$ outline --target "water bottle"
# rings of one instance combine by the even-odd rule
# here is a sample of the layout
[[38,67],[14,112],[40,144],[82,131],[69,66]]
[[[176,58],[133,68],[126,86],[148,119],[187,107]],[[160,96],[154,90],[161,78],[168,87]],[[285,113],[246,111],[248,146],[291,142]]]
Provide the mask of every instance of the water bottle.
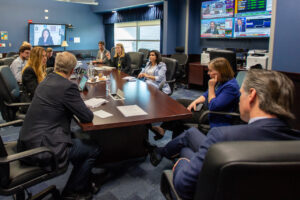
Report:
[[110,77],[108,74],[106,77],[106,91],[107,95],[109,95],[111,91],[111,82]]
[[89,79],[93,79],[94,77],[94,73],[95,69],[92,63],[90,61],[90,63],[87,70],[87,74]]

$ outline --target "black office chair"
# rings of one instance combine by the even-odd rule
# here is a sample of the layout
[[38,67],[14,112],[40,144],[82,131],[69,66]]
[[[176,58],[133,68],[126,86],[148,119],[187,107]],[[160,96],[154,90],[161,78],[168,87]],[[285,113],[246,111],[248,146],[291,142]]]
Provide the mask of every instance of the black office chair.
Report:
[[166,65],[167,70],[166,73],[166,81],[162,81],[159,86],[159,88],[161,91],[165,83],[168,83],[171,89],[171,93],[168,95],[172,95],[174,89],[174,85],[176,80],[175,77],[175,73],[177,69],[178,65],[178,61],[175,59],[164,57],[162,57],[162,63],[163,61]]
[[[239,142],[225,142],[216,144],[210,147],[206,155],[198,180],[194,196],[194,200],[249,200],[264,200],[268,199],[277,200],[287,199],[292,200],[298,200],[300,196],[300,141],[241,141]],[[171,169],[163,172],[161,180],[161,190],[166,199],[170,200],[173,192],[176,196],[172,180],[173,176]]]
[[137,52],[140,52],[144,54],[143,62],[143,66],[145,66],[148,61],[149,57],[150,51],[149,49],[141,48],[137,50],[139,51]]
[[128,52],[128,54],[131,60],[130,72],[128,73],[132,76],[136,76],[140,73],[142,66],[143,62],[144,54],[140,52]]
[[113,58],[115,54],[115,47],[112,47],[110,52],[111,58]]
[[10,66],[12,63],[16,58],[17,57],[11,56],[13,57],[8,57],[0,59],[0,67],[2,65],[6,65]]
[[186,70],[188,59],[188,55],[184,53],[184,47],[176,47],[175,50],[176,53],[171,55],[171,58],[176,59],[178,62],[178,69],[177,67],[175,78],[176,76],[176,80],[180,80],[186,77]]
[[19,53],[15,52],[8,52],[6,56],[7,57],[15,57],[15,58],[19,56]]
[[26,116],[19,111],[20,107],[24,106],[28,106],[31,104],[27,102],[20,102],[20,91],[19,86],[16,80],[9,67],[10,66],[3,65],[5,66],[0,66],[0,108],[1,114],[3,119],[8,122],[11,121],[18,119],[24,119],[25,117]]
[[[58,168],[57,160],[54,153],[49,148],[43,147],[36,148],[22,152],[18,153],[16,150],[17,141],[3,143],[2,137],[0,135],[0,195],[10,196],[15,195],[15,200],[25,200],[25,192],[26,190],[28,199],[33,200],[39,200],[45,197],[50,194],[52,194],[54,199],[61,199],[59,192],[54,185],[47,188],[37,194],[33,196],[26,189],[30,187],[62,174],[66,172],[68,165],[62,168]],[[53,160],[52,171],[46,171],[41,168],[37,166],[32,166],[24,165],[20,160],[43,152],[49,152],[52,156]],[[0,128],[18,123],[22,122],[22,120],[17,121],[3,124],[0,124]]]

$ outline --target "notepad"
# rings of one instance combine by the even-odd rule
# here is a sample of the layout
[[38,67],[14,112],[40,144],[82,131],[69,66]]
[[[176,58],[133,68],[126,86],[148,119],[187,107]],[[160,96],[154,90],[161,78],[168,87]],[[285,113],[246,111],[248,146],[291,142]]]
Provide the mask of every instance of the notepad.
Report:
[[122,78],[123,80],[132,81],[136,81],[136,78],[132,76],[127,76]]
[[112,114],[107,112],[103,110],[99,110],[99,111],[94,112],[94,116],[95,115],[101,118],[105,118],[113,116]]
[[107,102],[108,101],[102,98],[91,98],[91,99],[84,101],[87,107],[91,108],[95,108],[98,107]]
[[126,106],[117,106],[117,109],[126,117],[139,116],[143,115],[147,115],[149,113],[147,113],[137,105],[130,105]]

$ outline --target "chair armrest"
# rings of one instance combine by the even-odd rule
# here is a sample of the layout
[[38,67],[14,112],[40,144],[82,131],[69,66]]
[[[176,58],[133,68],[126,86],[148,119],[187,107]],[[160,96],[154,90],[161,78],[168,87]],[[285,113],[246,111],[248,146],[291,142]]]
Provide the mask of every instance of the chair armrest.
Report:
[[10,103],[4,102],[5,105],[11,107],[27,106],[29,106],[31,104],[31,102],[26,102],[14,103]]
[[175,196],[176,198],[174,199],[181,200],[182,200],[178,195],[174,187],[173,182],[173,174],[172,170],[164,170],[162,176],[161,175],[161,180],[160,187],[161,191],[166,199],[169,200],[173,200]]
[[228,115],[238,117],[241,115],[239,113],[231,112],[214,111],[211,111],[207,110],[203,112],[199,118],[199,123],[202,123],[204,119],[204,117],[208,115],[209,114],[213,114],[224,115]]
[[6,127],[9,126],[16,124],[23,123],[23,120],[21,119],[17,120],[11,121],[10,122],[2,123],[0,124],[0,128]]
[[38,147],[33,149],[32,149],[21,152],[15,154],[9,155],[5,157],[0,157],[0,164],[4,164],[9,163],[15,161],[21,160],[21,159],[35,155],[46,152],[49,152],[52,156],[54,163],[54,165],[52,165],[52,170],[54,170],[58,169],[58,163],[55,155],[53,151],[46,147]]
[[165,81],[165,83],[175,83],[176,80],[174,78],[173,80]]

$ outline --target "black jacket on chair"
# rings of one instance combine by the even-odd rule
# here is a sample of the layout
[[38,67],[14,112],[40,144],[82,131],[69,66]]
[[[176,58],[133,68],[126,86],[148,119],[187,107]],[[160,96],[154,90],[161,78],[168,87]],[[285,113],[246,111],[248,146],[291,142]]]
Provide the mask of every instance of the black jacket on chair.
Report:
[[[69,149],[68,147],[72,145],[70,125],[73,114],[82,122],[91,122],[93,119],[93,113],[88,109],[80,96],[78,86],[67,79],[55,73],[50,73],[39,85],[36,90],[34,97],[26,115],[20,134],[18,142],[18,151],[22,151],[41,146],[45,146],[52,150],[58,159],[59,167],[64,166],[67,161]],[[49,167],[49,163],[51,163],[50,154],[39,154],[31,160],[25,160],[31,164],[38,164],[45,167]]]
[[112,57],[110,61],[109,59],[109,64],[114,67],[118,68],[118,63],[120,58],[121,67],[121,71],[128,74],[130,73],[131,61],[131,60],[128,54],[126,52],[124,57],[119,57],[121,58],[117,57]]

